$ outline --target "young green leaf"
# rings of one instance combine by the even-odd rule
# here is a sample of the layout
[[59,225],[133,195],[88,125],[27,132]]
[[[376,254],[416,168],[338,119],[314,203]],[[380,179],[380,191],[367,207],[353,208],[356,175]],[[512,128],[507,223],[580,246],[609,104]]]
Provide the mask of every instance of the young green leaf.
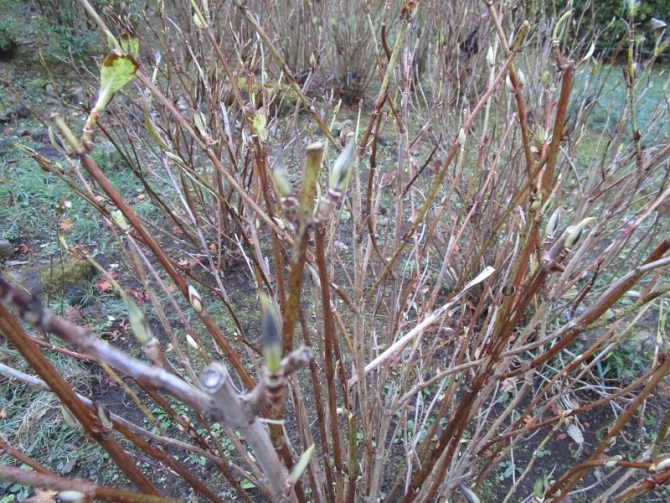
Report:
[[128,54],[135,58],[138,58],[139,52],[139,40],[137,36],[130,31],[126,30],[121,34],[119,38],[122,49]]
[[130,54],[122,55],[112,52],[104,60],[101,70],[101,78],[99,96],[95,108],[100,112],[104,110],[115,92],[119,90],[132,80],[139,67],[137,62]]

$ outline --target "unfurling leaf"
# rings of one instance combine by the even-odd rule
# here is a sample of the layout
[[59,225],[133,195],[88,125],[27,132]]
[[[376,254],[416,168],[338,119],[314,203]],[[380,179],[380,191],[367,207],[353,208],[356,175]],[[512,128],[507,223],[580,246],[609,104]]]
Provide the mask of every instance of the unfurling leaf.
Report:
[[520,49],[526,39],[530,29],[530,24],[528,20],[524,20],[520,27],[516,31],[514,35],[513,40],[510,46],[510,52],[515,50]]
[[107,44],[110,49],[113,50],[117,50],[119,49],[119,45],[116,39],[113,34],[109,31],[108,30],[104,30],[105,35],[107,40]]
[[534,495],[538,498],[543,498],[545,494],[549,487],[549,481],[547,475],[543,472],[541,476],[535,481],[534,488]]
[[67,148],[64,141],[59,137],[50,125],[48,128],[48,133],[51,144],[54,148],[62,154],[67,154]]
[[266,141],[267,137],[266,130],[267,118],[263,108],[261,107],[254,115],[252,121],[252,125],[257,134],[259,140],[263,143]]
[[119,38],[121,46],[124,51],[129,54],[135,58],[138,58],[139,52],[139,40],[137,36],[133,33],[127,30],[121,34]]
[[588,62],[593,55],[595,50],[595,40],[591,45],[587,53],[580,61],[580,65],[584,63]]
[[207,26],[203,19],[198,13],[194,13],[193,18],[194,23],[197,28],[203,30],[207,28]]
[[555,26],[553,32],[552,39],[556,41],[560,40],[563,36],[566,22],[572,13],[572,9],[566,12],[560,17]]
[[141,310],[130,296],[131,295],[124,295],[124,299],[128,310],[131,329],[135,336],[141,344],[145,344],[151,340],[153,336],[144,316]]
[[123,214],[120,210],[115,210],[110,213],[115,222],[119,227],[124,232],[128,230],[129,226]]
[[294,486],[298,481],[303,472],[307,469],[310,459],[313,453],[315,448],[313,443],[308,449],[304,451],[299,460],[294,466],[287,480],[287,484]]

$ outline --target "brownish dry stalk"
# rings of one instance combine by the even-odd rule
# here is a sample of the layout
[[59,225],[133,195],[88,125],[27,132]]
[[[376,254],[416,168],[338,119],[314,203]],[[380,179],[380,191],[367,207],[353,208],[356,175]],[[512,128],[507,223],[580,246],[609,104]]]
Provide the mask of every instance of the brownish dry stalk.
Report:
[[631,402],[618,420],[608,429],[607,433],[585,462],[581,463],[570,470],[555,482],[548,490],[546,494],[549,502],[557,503],[563,498],[555,495],[560,490],[563,495],[569,493],[579,482],[584,476],[590,467],[589,463],[595,462],[599,461],[598,458],[610,444],[610,439],[616,437],[631,420],[639,407],[662,381],[670,371],[670,354],[665,353],[658,368],[650,378],[648,383],[640,393]]
[[321,289],[321,299],[324,329],[324,356],[329,419],[332,430],[330,438],[332,443],[337,494],[344,494],[344,475],[342,463],[341,442],[337,412],[337,395],[335,385],[335,367],[336,357],[334,349],[337,337],[334,318],[332,311],[332,304],[327,269],[324,240],[325,229],[321,228],[315,232],[315,252]]
[[151,234],[147,232],[141,220],[107,178],[86,150],[74,137],[61,117],[55,115],[53,119],[60,132],[67,140],[74,153],[79,159],[82,165],[122,213],[134,229],[141,237],[143,241],[152,251],[161,265],[187,300],[193,305],[196,313],[207,327],[215,340],[230,362],[248,389],[252,389],[255,383],[250,375],[218,326],[206,310],[200,298],[196,299],[197,304],[194,304],[192,287],[187,284],[182,275],[178,273],[162,248]]
[[[0,330],[20,353],[67,408],[82,426],[85,432],[98,443],[110,456],[121,470],[138,489],[145,494],[159,496],[159,491],[135,464],[116,440],[106,432],[99,419],[81,402],[67,382],[57,372],[32,342],[30,338],[4,305],[0,305]],[[39,302],[31,299],[22,298],[24,306],[20,308],[33,322],[42,325],[48,321],[43,319],[43,309]],[[0,278],[0,298],[7,304],[8,299],[12,300],[13,291],[4,279]]]
[[100,486],[85,481],[66,479],[53,474],[34,472],[29,470],[0,465],[0,480],[5,480],[20,484],[60,491],[73,491],[80,494],[80,501],[107,501],[115,503],[179,503],[178,500],[166,498],[156,495],[141,494],[120,489]]
[[[211,414],[217,421],[239,430],[250,446],[269,483],[274,497],[278,497],[285,491],[285,474],[266,431],[257,415],[260,410],[259,404],[265,397],[263,388],[259,388],[246,398],[235,389],[225,366],[218,364],[209,365],[200,379],[205,391],[199,389],[159,367],[147,365],[88,333],[87,331],[64,320],[42,306],[40,302],[19,291],[0,277],[0,298],[3,303],[13,307],[22,320],[43,331],[54,334],[72,346],[84,352],[134,378],[142,381],[156,390],[163,390],[202,413]],[[150,492],[153,486],[132,462],[126,459],[125,451],[110,437],[103,434],[104,430],[86,407],[31,343],[23,344],[21,334],[23,330],[15,319],[4,306],[0,306],[0,328],[17,348],[25,350],[25,357],[33,367],[44,372],[43,379],[81,423],[102,446],[111,449],[110,456],[123,460],[122,470],[135,477],[139,472],[139,478],[132,480]],[[307,365],[314,355],[310,348],[302,348],[293,352],[281,361],[281,373],[287,375]],[[258,403],[251,402],[254,396]]]
[[[393,254],[388,260],[386,265],[377,276],[373,285],[367,292],[365,297],[368,302],[371,299],[400,256],[405,246],[422,223],[425,216],[431,207],[443,180],[447,173],[448,169],[461,147],[459,143],[458,136],[456,136],[451,148],[446,156],[426,198],[409,230],[403,234],[402,239],[399,243]],[[498,74],[466,120],[463,125],[463,130],[468,131],[478,114],[485,105],[489,97],[504,78],[507,70],[512,61],[512,56],[506,60]]]

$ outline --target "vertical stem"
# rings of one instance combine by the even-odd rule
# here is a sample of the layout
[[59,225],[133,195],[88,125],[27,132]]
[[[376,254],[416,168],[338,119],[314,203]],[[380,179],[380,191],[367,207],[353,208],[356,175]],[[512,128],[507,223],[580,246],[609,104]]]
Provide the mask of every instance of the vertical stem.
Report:
[[312,226],[316,191],[316,183],[324,147],[324,143],[316,142],[307,147],[307,158],[305,164],[298,212],[299,220],[298,227],[295,238],[288,281],[288,298],[282,326],[283,355],[288,354],[293,348],[293,338],[296,321],[298,316],[307,246],[309,239],[309,232]]
[[324,323],[324,335],[326,382],[328,395],[328,410],[331,426],[333,430],[331,436],[332,440],[337,492],[340,495],[344,494],[344,489],[339,425],[337,414],[337,398],[335,386],[335,371],[334,364],[336,358],[334,348],[336,335],[334,318],[332,311],[324,242],[325,228],[320,228],[315,234],[315,244],[316,258],[321,289],[322,304]]
[[[288,295],[283,315],[282,336],[283,354],[287,355],[293,348],[294,331],[300,308],[300,301],[302,289],[303,273],[309,239],[309,232],[312,226],[318,173],[324,149],[324,143],[316,142],[308,146],[306,150],[306,159],[304,168],[298,213],[298,228],[295,236],[288,281]],[[282,424],[270,424],[270,433],[274,446],[279,449],[283,442]],[[272,404],[272,418],[279,421],[283,416],[284,400]],[[290,458],[284,456],[285,460]]]

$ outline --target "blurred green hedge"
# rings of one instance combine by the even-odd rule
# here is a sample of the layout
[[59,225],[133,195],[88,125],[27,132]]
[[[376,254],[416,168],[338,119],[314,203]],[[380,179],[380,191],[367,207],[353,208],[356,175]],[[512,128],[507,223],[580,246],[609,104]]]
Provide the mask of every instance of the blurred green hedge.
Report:
[[[586,1],[574,0],[573,5],[573,19],[582,19],[582,25],[577,36],[581,37],[589,35],[594,30],[600,34],[597,43],[598,50],[609,55],[621,41],[625,42],[626,32],[626,26],[624,20],[629,23],[628,0],[596,0]],[[655,36],[652,26],[652,17],[670,24],[670,0],[638,0],[635,12],[635,26],[636,38],[640,36],[644,37],[641,49],[645,55],[652,55],[656,42]],[[564,12],[569,0],[556,0],[555,5],[557,12]],[[663,36],[666,40],[670,35],[670,25]],[[664,53],[666,59],[669,55],[667,48]]]

